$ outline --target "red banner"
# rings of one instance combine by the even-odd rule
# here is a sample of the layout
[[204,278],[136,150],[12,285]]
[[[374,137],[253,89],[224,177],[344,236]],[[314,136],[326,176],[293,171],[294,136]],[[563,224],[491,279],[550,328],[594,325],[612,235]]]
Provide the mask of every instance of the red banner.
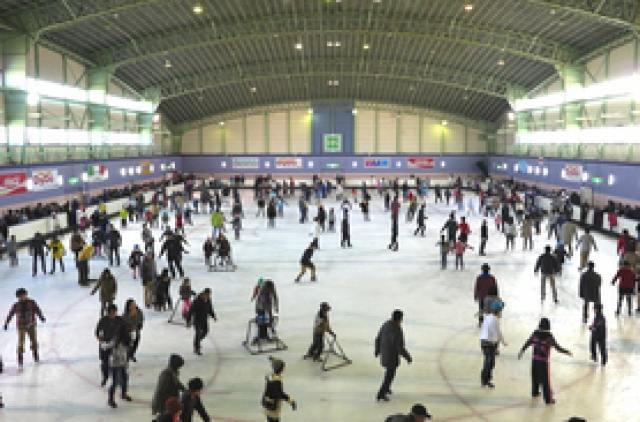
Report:
[[27,187],[27,174],[23,172],[21,173],[6,173],[0,174],[0,197],[10,196],[13,195],[24,194],[28,192]]
[[435,168],[435,159],[432,157],[409,157],[408,160],[408,168],[413,169],[431,169]]

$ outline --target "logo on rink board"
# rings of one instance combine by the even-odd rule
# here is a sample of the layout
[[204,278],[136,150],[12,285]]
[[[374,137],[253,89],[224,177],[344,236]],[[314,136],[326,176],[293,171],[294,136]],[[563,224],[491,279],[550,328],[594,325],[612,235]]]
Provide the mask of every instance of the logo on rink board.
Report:
[[303,163],[301,158],[289,157],[277,157],[275,161],[275,165],[276,169],[299,169],[303,167]]
[[435,168],[435,159],[432,157],[411,157],[407,159],[408,168],[413,169],[431,169]]
[[247,157],[238,157],[232,159],[232,167],[235,169],[259,169],[259,158]]
[[364,159],[364,167],[367,168],[389,168],[390,166],[390,159],[388,158],[368,158]]

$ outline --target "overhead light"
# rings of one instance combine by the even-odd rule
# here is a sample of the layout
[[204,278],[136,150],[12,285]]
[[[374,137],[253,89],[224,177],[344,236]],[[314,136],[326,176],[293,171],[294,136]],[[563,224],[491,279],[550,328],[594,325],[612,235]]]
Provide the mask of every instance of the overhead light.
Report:
[[341,43],[340,41],[336,41],[334,44],[335,47],[341,47]]
[[171,61],[167,59],[165,62],[165,67],[167,68],[171,68],[172,66],[171,62],[169,62]]
[[447,126],[448,125],[448,121],[446,120],[442,120],[442,124],[443,126]]
[[507,117],[508,115],[508,120],[510,121],[514,121],[515,119],[515,113],[513,112],[508,112]]
[[224,126],[225,124],[225,122],[224,121],[220,121],[219,124],[220,126]]
[[353,115],[357,115],[358,114],[358,110],[357,109],[353,109],[352,112]]
[[256,87],[251,87],[251,91],[252,93],[256,93],[257,89]]
[[379,3],[382,1],[380,0],[373,0],[374,3]]
[[363,49],[368,50],[370,48],[369,44],[365,43],[363,47]]
[[337,80],[329,80],[328,83],[329,86],[337,86],[339,85],[339,81]]
[[203,8],[201,4],[200,3],[196,3],[193,7],[193,12],[196,14],[201,14],[203,12]]
[[620,118],[624,117],[621,114],[617,113],[602,113],[600,117],[600,118],[605,119],[613,119]]
[[160,122],[161,118],[161,115],[157,113],[153,115],[153,122],[156,123]]
[[465,11],[468,12],[472,11],[474,7],[473,4],[469,3],[465,5],[464,8]]
[[503,66],[505,63],[506,62],[502,59],[500,59],[497,63],[498,66]]
[[30,94],[29,92],[27,99],[28,105],[37,105],[39,102],[40,98],[38,94],[36,93],[31,92]]
[[333,43],[332,41],[328,41],[327,43],[327,47],[333,47]]
[[298,50],[302,50],[303,46],[302,43],[299,42],[295,44],[295,48]]
[[555,15],[557,11],[555,10],[557,9],[552,8],[551,10],[550,8],[550,13],[551,15]]
[[562,119],[559,119],[554,122],[558,123],[562,123],[566,122]]
[[313,114],[313,108],[309,108],[308,110],[308,114]]

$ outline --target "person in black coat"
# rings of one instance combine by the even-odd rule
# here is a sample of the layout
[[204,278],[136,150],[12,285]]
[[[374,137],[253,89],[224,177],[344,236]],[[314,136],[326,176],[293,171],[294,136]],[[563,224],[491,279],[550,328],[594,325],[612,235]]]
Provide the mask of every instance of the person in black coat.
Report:
[[32,256],[33,263],[32,270],[32,276],[35,277],[37,273],[37,263],[39,257],[43,274],[46,274],[45,253],[45,248],[49,249],[44,239],[40,232],[37,232],[30,242],[30,253]]
[[304,252],[300,262],[301,266],[301,271],[296,278],[295,281],[297,284],[305,273],[308,268],[311,270],[311,281],[316,281],[316,270],[315,266],[312,262],[311,259],[315,250],[317,249],[317,244],[313,241],[309,246]]
[[391,394],[391,385],[395,377],[396,371],[400,363],[400,356],[404,357],[410,365],[413,359],[405,348],[403,332],[401,326],[403,319],[403,312],[400,310],[395,310],[392,315],[392,318],[383,324],[375,340],[375,357],[380,356],[380,363],[386,370],[384,379],[376,398],[377,401],[389,401],[388,395]]
[[426,205],[422,204],[418,212],[417,217],[417,227],[415,231],[414,230],[414,235],[417,235],[419,231],[420,232],[422,237],[426,236],[425,235],[425,230],[426,228],[425,223],[425,219],[427,218],[425,214],[425,206]]
[[344,212],[343,219],[341,225],[341,247],[352,247],[350,240],[350,226],[348,213]]
[[210,288],[205,288],[194,301],[186,317],[187,321],[187,328],[190,328],[192,324],[195,330],[194,343],[194,353],[201,356],[201,343],[208,333],[209,329],[208,318],[211,317],[217,322],[217,318],[212,305],[211,300],[212,293]]
[[201,401],[200,396],[204,387],[204,384],[201,378],[192,378],[188,384],[188,390],[183,393],[181,400],[183,407],[180,422],[193,422],[193,413],[197,412],[203,422],[210,422],[211,420],[204,407]]
[[606,343],[606,322],[602,310],[602,304],[596,303],[594,306],[594,319],[593,323],[589,328],[591,331],[591,338],[590,343],[591,359],[595,362],[597,362],[597,348],[599,348],[601,357],[601,362],[602,366],[606,365],[608,358]]
[[95,330],[95,335],[99,343],[99,356],[101,363],[101,367],[102,377],[101,386],[105,386],[109,376],[109,363],[112,351],[115,344],[114,340],[122,325],[125,324],[123,318],[117,315],[117,306],[112,304],[107,307],[107,315],[100,318]]
[[176,277],[175,268],[177,268],[181,278],[185,277],[184,276],[184,272],[181,263],[182,257],[182,253],[189,253],[183,247],[181,242],[172,235],[167,235],[167,238],[163,244],[160,253],[159,257],[162,257],[165,252],[167,253],[167,258],[168,266],[170,270],[172,278]]
[[559,273],[560,267],[555,256],[551,254],[551,246],[547,245],[545,248],[545,253],[539,256],[534,271],[537,274],[539,270],[542,274],[541,279],[541,298],[543,302],[545,299],[546,281],[547,277],[550,281],[552,289],[554,301],[558,303],[556,286],[555,283],[555,274]]
[[262,400],[263,412],[267,418],[267,422],[279,422],[282,408],[282,402],[285,401],[289,403],[294,411],[297,409],[296,402],[288,394],[284,392],[283,385],[283,374],[285,367],[284,361],[273,357],[269,357],[272,365],[273,371],[272,375],[266,379],[265,391]]
[[584,300],[583,309],[583,322],[587,324],[588,316],[589,303],[600,304],[600,290],[602,282],[600,275],[594,271],[595,264],[591,261],[587,263],[587,270],[581,275],[579,287],[579,296]]
[[110,225],[109,230],[107,234],[107,240],[109,252],[109,265],[113,267],[114,255],[118,267],[120,265],[120,261],[119,248],[121,244],[122,239],[119,231],[112,225]]
[[483,220],[481,227],[480,233],[481,243],[479,250],[479,255],[481,256],[485,256],[485,250],[488,239],[489,230],[488,229],[487,221]]

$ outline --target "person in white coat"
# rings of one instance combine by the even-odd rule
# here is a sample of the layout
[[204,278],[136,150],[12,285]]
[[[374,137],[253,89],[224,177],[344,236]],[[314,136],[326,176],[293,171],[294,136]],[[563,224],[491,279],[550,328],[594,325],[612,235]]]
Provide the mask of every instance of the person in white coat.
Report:
[[504,302],[497,300],[491,304],[491,310],[489,314],[485,316],[481,327],[480,336],[481,347],[484,357],[484,361],[483,368],[481,372],[481,385],[484,387],[495,388],[492,382],[492,372],[495,366],[495,358],[497,349],[500,343],[507,347],[507,344],[502,334],[499,322],[504,306]]

